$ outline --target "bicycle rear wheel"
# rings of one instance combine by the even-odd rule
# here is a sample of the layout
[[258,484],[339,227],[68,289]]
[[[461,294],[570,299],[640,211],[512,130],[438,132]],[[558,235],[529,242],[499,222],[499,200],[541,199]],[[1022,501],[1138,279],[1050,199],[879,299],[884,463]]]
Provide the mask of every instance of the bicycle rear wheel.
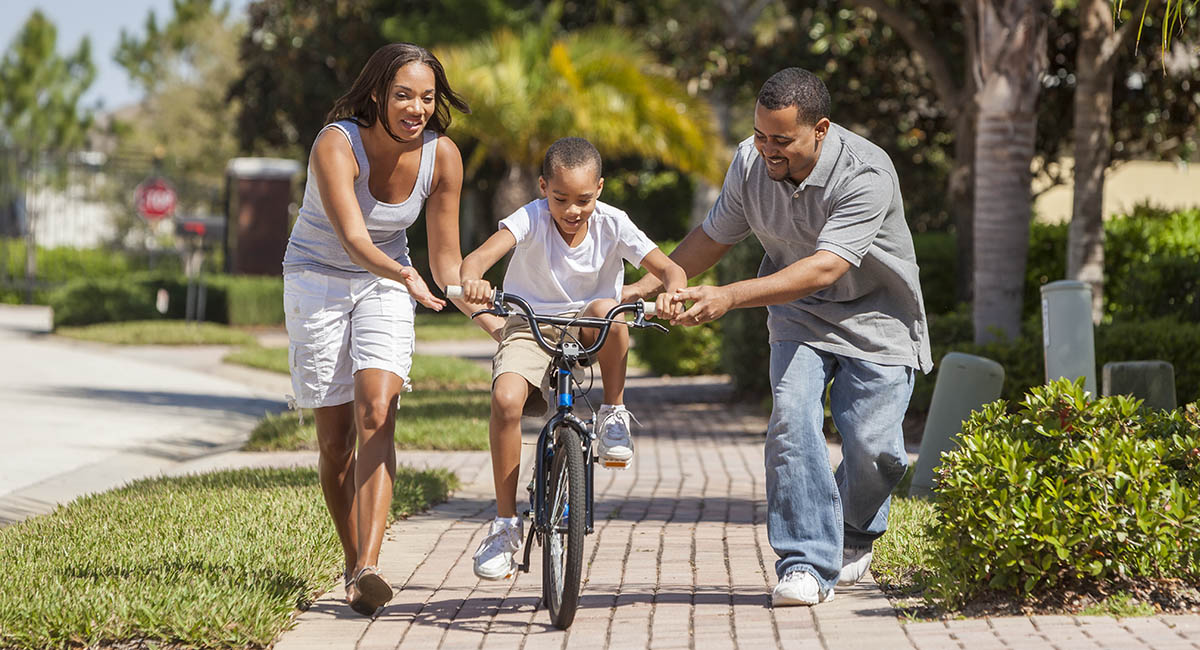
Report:
[[559,629],[566,629],[573,621],[579,604],[584,537],[586,533],[586,479],[582,446],[579,437],[570,429],[564,428],[559,430],[547,482],[546,502],[548,531],[543,540],[543,592],[550,614],[552,624]]

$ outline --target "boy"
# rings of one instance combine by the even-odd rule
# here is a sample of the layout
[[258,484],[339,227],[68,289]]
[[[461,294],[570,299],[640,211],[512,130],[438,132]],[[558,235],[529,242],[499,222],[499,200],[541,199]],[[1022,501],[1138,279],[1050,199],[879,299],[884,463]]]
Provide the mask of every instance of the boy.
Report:
[[[656,304],[660,318],[671,318],[681,310],[670,297],[688,284],[684,271],[656,247],[622,211],[597,200],[603,187],[602,162],[598,151],[586,139],[571,137],[555,141],[545,153],[539,185],[544,198],[531,202],[500,222],[498,231],[462,261],[460,273],[464,297],[469,304],[487,305],[493,288],[481,275],[511,250],[515,249],[504,279],[504,289],[525,298],[537,314],[603,316],[618,302],[623,281],[623,259],[643,267],[666,285]],[[546,411],[547,372],[551,357],[538,346],[526,321],[513,315],[504,326],[494,362],[489,432],[498,515],[474,557],[474,572],[481,578],[495,580],[511,578],[517,566],[515,555],[522,541],[521,522],[516,513],[516,494],[521,450],[520,415],[539,415]],[[629,430],[631,414],[622,406],[629,335],[626,327],[614,327],[597,355],[602,375],[604,399],[595,423],[600,457],[628,463],[634,452]],[[596,331],[583,327],[580,337],[585,346],[595,339]]]

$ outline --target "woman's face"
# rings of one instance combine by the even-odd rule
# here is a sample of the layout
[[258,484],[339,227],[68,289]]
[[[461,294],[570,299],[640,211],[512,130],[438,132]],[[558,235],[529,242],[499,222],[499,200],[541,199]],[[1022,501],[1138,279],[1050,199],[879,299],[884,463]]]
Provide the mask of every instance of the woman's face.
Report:
[[428,65],[420,62],[411,62],[398,69],[393,79],[386,104],[388,124],[393,132],[400,140],[410,141],[420,136],[428,121],[434,115],[436,94],[434,72]]

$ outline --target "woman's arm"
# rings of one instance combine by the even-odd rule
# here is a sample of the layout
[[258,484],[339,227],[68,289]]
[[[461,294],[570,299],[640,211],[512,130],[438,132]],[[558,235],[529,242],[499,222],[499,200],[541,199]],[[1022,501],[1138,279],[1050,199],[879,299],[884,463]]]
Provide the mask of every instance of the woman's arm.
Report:
[[[435,283],[443,288],[450,285],[461,284],[459,270],[463,260],[459,243],[459,213],[463,173],[461,153],[450,138],[442,136],[438,139],[435,171],[430,195],[426,203],[426,225],[431,272]],[[483,314],[475,319],[477,324],[496,339],[504,319],[489,314]],[[464,299],[452,299],[452,303],[462,312],[469,315],[474,311]]]
[[354,182],[358,169],[350,144],[341,134],[328,130],[318,138],[312,153],[312,165],[325,211],[339,240],[351,261],[374,275],[404,283],[412,296],[422,304],[439,311],[446,303],[432,294],[414,268],[402,265],[381,251],[371,240],[354,191]]

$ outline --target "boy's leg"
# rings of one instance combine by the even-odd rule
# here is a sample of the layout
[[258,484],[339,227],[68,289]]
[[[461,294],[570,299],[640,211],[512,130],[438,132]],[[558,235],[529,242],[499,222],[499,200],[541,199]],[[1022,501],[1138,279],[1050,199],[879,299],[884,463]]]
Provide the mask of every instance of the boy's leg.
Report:
[[[604,345],[597,353],[597,360],[601,371],[604,397],[602,402],[607,405],[622,405],[627,369],[627,359],[630,337],[628,327],[614,324],[610,329]],[[614,299],[592,301],[580,312],[580,316],[591,317],[603,317],[618,304]],[[581,337],[583,344],[588,345],[595,341],[598,331],[592,328],[582,328]]]
[[[596,353],[601,372],[604,396],[603,403],[596,417],[596,434],[598,441],[598,453],[606,467],[625,467],[632,458],[634,450],[630,429],[632,416],[622,403],[627,369],[627,358],[630,337],[628,327],[614,324],[609,330],[604,346]],[[618,304],[614,299],[592,301],[580,312],[581,316],[604,316]],[[592,343],[598,334],[594,329],[584,328],[581,335],[584,345]]]
[[521,452],[520,417],[531,388],[527,379],[516,373],[507,372],[498,376],[493,383],[489,427],[489,438],[497,505],[497,516],[507,518],[516,516],[516,496]]

